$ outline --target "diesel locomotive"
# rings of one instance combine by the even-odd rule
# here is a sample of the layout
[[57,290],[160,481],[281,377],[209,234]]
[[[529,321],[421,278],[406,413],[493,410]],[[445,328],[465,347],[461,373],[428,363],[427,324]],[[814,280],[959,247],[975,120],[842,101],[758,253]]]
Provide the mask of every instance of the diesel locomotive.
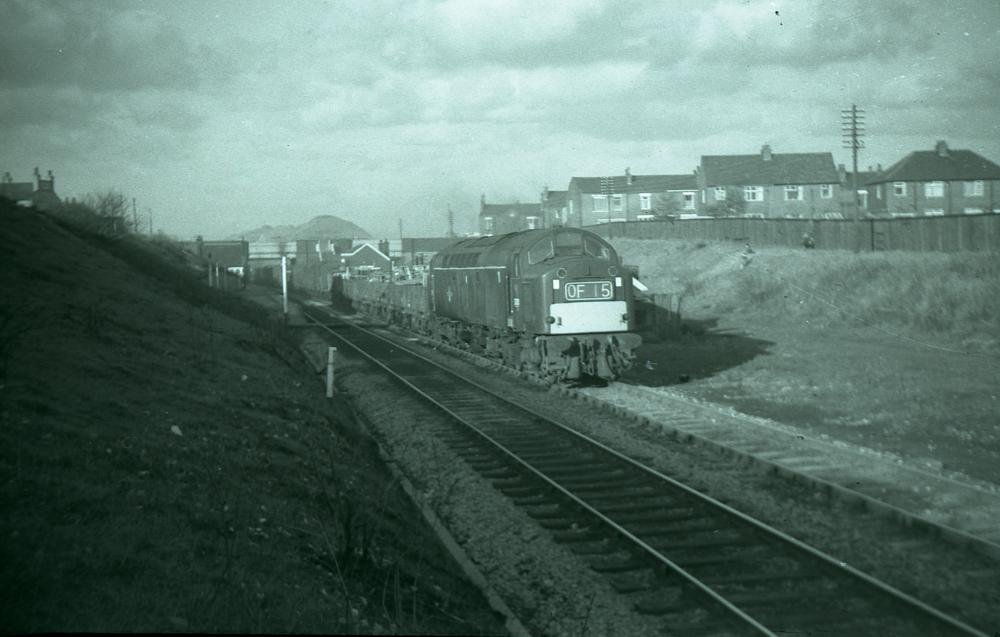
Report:
[[631,273],[625,269],[617,252],[597,234],[581,229],[560,227],[465,239],[435,254],[430,263],[425,285],[418,286],[347,279],[340,283],[341,291],[361,311],[374,314],[453,345],[502,361],[515,369],[532,372],[552,382],[580,379],[583,375],[614,380],[634,362],[634,350],[642,341],[635,332],[634,299]]

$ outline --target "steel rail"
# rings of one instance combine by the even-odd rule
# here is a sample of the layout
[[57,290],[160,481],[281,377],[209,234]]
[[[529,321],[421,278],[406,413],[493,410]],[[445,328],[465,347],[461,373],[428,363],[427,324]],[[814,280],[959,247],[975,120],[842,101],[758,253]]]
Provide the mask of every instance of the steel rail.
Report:
[[[783,532],[625,455],[557,420],[537,413],[528,408],[500,395],[472,380],[462,377],[438,363],[407,347],[341,317],[336,317],[338,321],[387,345],[404,352],[450,377],[454,378],[531,417],[553,425],[576,440],[598,449],[635,469],[668,484],[701,502],[762,532],[842,573],[873,587],[897,601],[963,633],[979,637],[988,637],[986,634],[946,614],[914,597],[846,564]],[[414,391],[426,400],[477,434],[492,446],[536,477],[602,522],[606,526],[682,578],[745,624],[763,635],[777,636],[738,607],[624,527],[617,523],[520,457],[489,434],[408,380],[341,334],[336,332],[306,311],[307,318],[330,333]]]

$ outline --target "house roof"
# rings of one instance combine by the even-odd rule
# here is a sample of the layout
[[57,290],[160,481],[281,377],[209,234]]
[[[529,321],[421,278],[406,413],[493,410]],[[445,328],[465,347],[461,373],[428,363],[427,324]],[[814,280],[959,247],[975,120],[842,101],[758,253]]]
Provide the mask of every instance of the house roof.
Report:
[[568,197],[568,191],[564,190],[547,190],[545,194],[545,199],[542,203],[542,205],[551,206],[556,206],[556,207],[566,204]]
[[0,196],[16,202],[17,201],[29,200],[33,198],[34,190],[34,184],[31,182],[0,182]]
[[[883,172],[875,170],[867,171],[859,171],[857,173],[857,185],[859,188],[871,183],[874,183]],[[846,171],[844,174],[844,180],[843,184],[846,186],[852,186],[852,171]]]
[[541,204],[537,203],[531,204],[514,203],[506,204],[490,204],[482,203],[481,206],[480,216],[490,216],[497,217],[505,215],[518,216],[541,216]]
[[938,150],[914,151],[871,180],[869,183],[880,183],[900,181],[944,181],[961,180],[1000,179],[1000,166],[993,162],[970,150],[949,150],[944,142],[938,142]]
[[604,194],[613,193],[617,194],[655,192],[663,192],[675,190],[698,190],[697,179],[692,173],[683,175],[631,175],[632,183],[628,184],[628,176],[624,175],[609,177],[572,177],[570,184],[571,189],[574,185],[581,193],[590,194]]
[[363,243],[351,252],[347,253],[343,253],[339,256],[347,258],[359,255],[363,251],[368,250],[374,252],[386,261],[390,260],[389,256],[386,255],[377,248],[369,243]]
[[761,154],[745,155],[701,156],[701,167],[706,186],[749,185],[775,185],[839,183],[839,175],[830,152],[825,153],[772,153],[769,160],[765,160]]

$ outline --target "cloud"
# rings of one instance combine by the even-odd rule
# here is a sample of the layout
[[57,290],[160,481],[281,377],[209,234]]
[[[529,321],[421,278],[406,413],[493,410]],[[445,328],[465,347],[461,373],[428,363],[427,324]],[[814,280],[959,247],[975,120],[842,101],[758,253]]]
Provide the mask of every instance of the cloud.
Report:
[[5,4],[4,38],[0,42],[0,81],[9,86],[73,86],[96,91],[153,88],[180,90],[196,90],[208,79],[217,79],[229,66],[229,62],[209,48],[190,44],[181,31],[153,12],[113,3],[49,2],[22,1]]
[[763,65],[816,68],[829,64],[872,59],[883,61],[894,59],[905,53],[925,49],[931,32],[924,22],[917,20],[918,7],[904,0],[887,0],[876,2],[864,0],[817,0],[789,2],[749,3],[733,0],[724,0],[698,15],[689,41],[698,60],[716,62],[726,60],[746,66]]

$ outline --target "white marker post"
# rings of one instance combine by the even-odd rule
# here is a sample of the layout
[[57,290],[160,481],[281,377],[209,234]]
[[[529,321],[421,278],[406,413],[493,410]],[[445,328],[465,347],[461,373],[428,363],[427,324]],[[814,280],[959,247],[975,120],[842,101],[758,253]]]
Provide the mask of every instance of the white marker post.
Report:
[[288,310],[287,281],[287,256],[281,256],[281,278],[283,302],[283,312],[287,320]]
[[333,398],[334,386],[334,362],[337,349],[336,347],[328,347],[328,353],[326,381],[326,398]]

